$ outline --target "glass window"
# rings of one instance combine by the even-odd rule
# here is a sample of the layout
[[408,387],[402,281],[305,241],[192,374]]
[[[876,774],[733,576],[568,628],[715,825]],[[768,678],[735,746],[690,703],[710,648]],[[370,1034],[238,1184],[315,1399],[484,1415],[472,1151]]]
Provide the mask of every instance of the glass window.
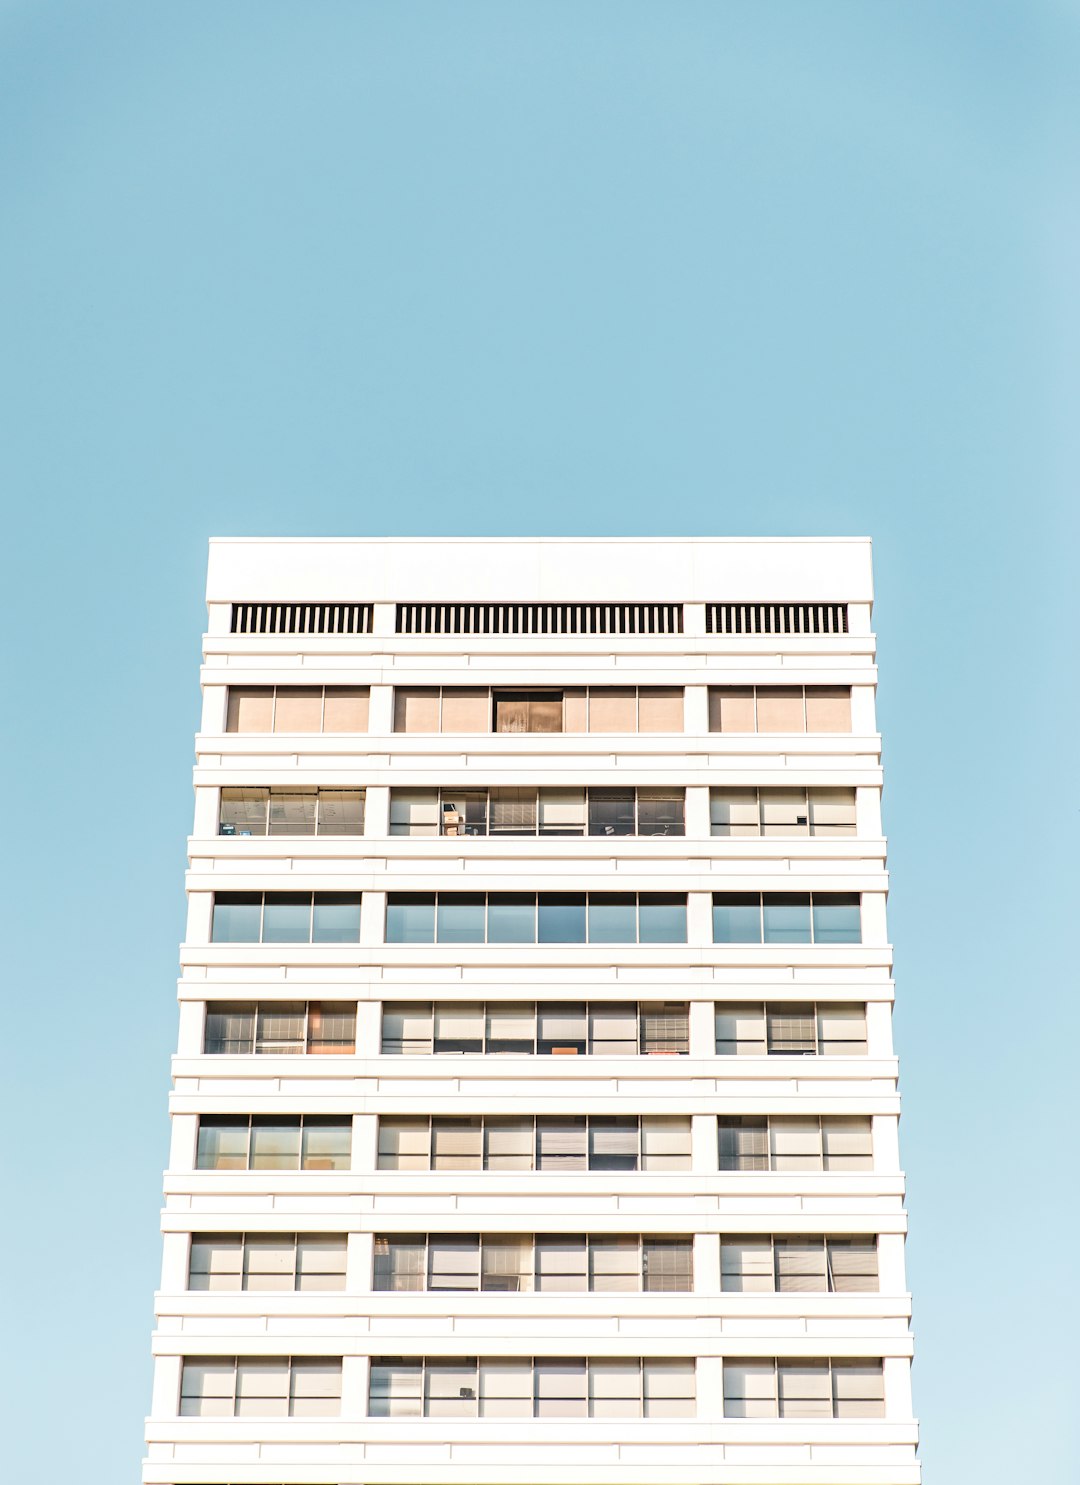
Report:
[[243,1266],[243,1242],[240,1234],[193,1234],[190,1249],[188,1288],[194,1291],[238,1291],[242,1288]]
[[373,1358],[371,1365],[369,1391],[369,1416],[376,1417],[417,1418],[423,1415],[423,1369],[420,1364],[398,1359]]
[[691,1292],[693,1288],[693,1240],[683,1238],[643,1238],[642,1243],[642,1289],[647,1292]]
[[437,900],[436,919],[436,938],[439,943],[483,943],[485,939],[485,924],[486,912],[485,893],[440,893]]
[[266,893],[264,903],[262,943],[308,943],[311,938],[311,892],[298,893]]
[[817,1030],[820,1054],[828,1056],[866,1055],[867,1050],[867,1038],[865,1005],[820,1005],[817,1010]]
[[589,1052],[595,1056],[636,1056],[638,1051],[638,1019],[636,1005],[596,1002],[589,1007]]
[[480,1413],[481,1417],[516,1418],[533,1417],[533,1379],[532,1364],[526,1361],[515,1362],[498,1358],[480,1360]]
[[272,790],[269,799],[269,835],[315,835],[316,821],[317,795],[315,791],[296,791]]
[[311,1002],[308,1008],[307,1051],[312,1054],[338,1054],[354,1052],[356,1035],[356,1002]]
[[212,928],[212,943],[259,943],[260,931],[262,908],[262,893],[215,893],[214,898]]
[[438,789],[392,789],[390,799],[390,815],[389,832],[391,836],[437,836],[439,832],[440,811]]
[[833,1417],[841,1418],[883,1417],[885,1412],[884,1399],[883,1370],[881,1361],[843,1360],[832,1361],[832,1387]]
[[769,1130],[770,1152],[770,1168],[775,1171],[806,1171],[821,1170],[822,1164],[820,1120],[814,1116],[770,1119]]
[[482,1242],[481,1265],[481,1288],[486,1291],[501,1292],[529,1292],[533,1289],[532,1246],[530,1238],[510,1235],[486,1236]]
[[823,1163],[827,1171],[867,1171],[873,1169],[872,1137],[871,1121],[869,1117],[834,1116],[823,1116],[821,1120],[821,1137],[824,1156]]
[[239,1055],[250,1054],[254,1051],[255,1011],[254,1006],[238,1003],[210,1003],[207,1009],[204,1043],[204,1052],[208,1054],[225,1055]]
[[425,1387],[424,1408],[425,1416],[436,1418],[472,1418],[478,1416],[478,1372],[476,1358],[463,1358],[455,1361],[429,1360],[425,1363]]
[[369,688],[326,686],[325,691],[323,729],[324,733],[353,734],[367,733],[369,724]]
[[854,788],[817,788],[809,790],[809,804],[812,834],[816,836],[852,836],[856,834],[856,797]]
[[480,1241],[478,1235],[450,1236],[430,1237],[428,1244],[428,1289],[434,1291],[478,1291],[480,1286]]
[[434,1049],[437,1054],[454,1053],[481,1053],[483,1049],[484,1015],[482,1003],[468,1003],[436,1002],[434,1013]]
[[593,836],[633,836],[635,832],[635,791],[631,788],[589,788],[588,796],[589,834]]
[[539,791],[539,833],[547,835],[574,836],[583,835],[585,828],[585,790],[581,788],[573,789],[544,788]]
[[637,903],[634,893],[617,894],[590,893],[588,900],[588,937],[590,943],[634,943],[637,939]]
[[717,1004],[715,1017],[716,1031],[716,1055],[721,1056],[764,1056],[767,1052],[764,1012],[762,1003]]
[[345,1288],[346,1260],[346,1242],[344,1237],[333,1235],[300,1235],[296,1241],[296,1290],[303,1292],[340,1291]]
[[588,1417],[587,1380],[586,1363],[582,1360],[537,1359],[534,1379],[537,1417]]
[[805,731],[805,721],[803,687],[758,687],[756,693],[757,732],[762,733],[801,733]]
[[221,795],[219,832],[222,836],[265,836],[267,832],[267,812],[269,793],[268,789],[252,788],[222,788]]
[[299,1117],[265,1115],[252,1117],[250,1170],[297,1170],[300,1165],[301,1133],[301,1121]]
[[498,788],[490,790],[490,829],[492,834],[507,835],[535,835],[537,828],[537,792],[535,788]]
[[723,1292],[773,1292],[775,1285],[771,1237],[765,1236],[729,1236],[725,1234],[721,1239],[721,1288]]
[[306,1357],[293,1359],[290,1374],[290,1390],[289,1411],[291,1416],[308,1417],[333,1416],[339,1414],[341,1387],[341,1361]]
[[641,1168],[646,1171],[684,1171],[691,1169],[691,1122],[689,1116],[671,1116],[645,1115],[640,1118],[641,1134]]
[[245,1116],[221,1116],[214,1118],[201,1118],[199,1123],[196,1168],[216,1170],[242,1170],[247,1168],[250,1131],[249,1119]]
[[244,1290],[277,1291],[294,1292],[296,1252],[294,1235],[249,1234],[244,1245]]
[[731,687],[727,688],[709,688],[709,726],[711,732],[738,733],[753,733],[755,729],[755,708],[753,687]]
[[642,788],[637,790],[638,834],[642,836],[661,836],[682,837],[685,833],[684,813],[685,791],[681,789],[654,789]]
[[180,1416],[212,1417],[233,1416],[235,1404],[236,1370],[234,1358],[210,1358],[188,1357],[183,1363],[180,1404]]
[[426,1243],[424,1237],[376,1237],[374,1253],[374,1277],[373,1286],[376,1291],[423,1291],[426,1280]]
[[642,1260],[638,1236],[613,1236],[592,1236],[589,1241],[589,1289],[594,1292],[638,1292],[642,1287]]
[[638,730],[642,733],[680,733],[684,730],[683,709],[683,692],[681,688],[643,688],[639,689],[638,706]]
[[758,790],[754,789],[712,789],[710,793],[710,808],[711,832],[713,836],[746,837],[757,837],[760,833]]
[[483,1166],[483,1131],[481,1118],[452,1118],[434,1117],[431,1122],[432,1170],[460,1170],[465,1169],[480,1170]]
[[828,1362],[800,1361],[778,1361],[777,1368],[778,1415],[783,1418],[832,1418],[832,1407],[830,1373]]
[[762,943],[761,902],[759,894],[725,894],[713,894],[713,937],[716,944]]
[[817,733],[851,733],[850,687],[819,687],[807,686],[806,691],[806,731]]
[[651,894],[641,893],[639,897],[639,942],[643,944],[668,943],[685,943],[687,938],[686,915],[686,896],[677,894]]
[[364,830],[364,812],[365,790],[323,789],[318,791],[318,834],[322,836],[345,836],[362,835]]
[[535,943],[537,935],[536,922],[536,893],[494,893],[488,895],[487,920],[487,943]]
[[305,1035],[306,1007],[304,1002],[270,1002],[260,1006],[258,1010],[256,1052],[265,1055],[291,1055],[302,1054],[305,1049]]
[[809,811],[806,789],[767,789],[760,792],[761,805],[762,835],[766,837],[788,837],[807,836],[809,832]]
[[724,1416],[736,1418],[764,1418],[777,1416],[775,1363],[771,1361],[739,1360],[725,1361],[723,1366],[724,1386]]
[[486,1013],[485,1050],[488,1054],[533,1054],[536,1049],[536,1007],[531,1004],[516,1005],[512,1004],[500,1005],[488,1005]]
[[626,1172],[638,1170],[639,1126],[637,1116],[590,1116],[588,1121],[589,1143],[589,1170]]
[[639,1360],[604,1360],[590,1362],[588,1368],[590,1416],[608,1418],[638,1418],[642,1415],[641,1394],[641,1368]]
[[539,893],[538,898],[538,920],[537,943],[586,943],[586,899],[584,893]]
[[826,1243],[829,1284],[830,1290],[843,1293],[876,1292],[878,1288],[877,1240],[873,1237],[829,1237]]
[[643,1378],[643,1411],[646,1418],[692,1418],[696,1412],[696,1363],[691,1359],[645,1359],[642,1364]]
[[394,731],[401,733],[418,733],[433,734],[439,732],[440,696],[438,688],[420,688],[410,689],[394,688]]
[[585,1116],[545,1117],[536,1119],[536,1170],[548,1172],[586,1171],[588,1165],[587,1124]]
[[563,730],[563,700],[561,691],[501,691],[494,693],[494,729],[496,733],[557,733]]
[[820,944],[861,943],[860,898],[858,894],[814,894],[813,913],[814,942]]
[[273,687],[228,687],[228,698],[226,731],[232,733],[270,733],[272,728],[274,696]]
[[386,942],[393,944],[432,944],[435,939],[435,894],[403,893],[390,893],[387,898],[386,921]]
[[585,1004],[580,1002],[553,1002],[539,1004],[537,1008],[537,1043],[539,1052],[544,1055],[584,1055],[586,1051],[587,1021]]
[[777,1236],[774,1241],[776,1288],[778,1292],[787,1293],[818,1292],[827,1290],[825,1243],[823,1238]]
[[484,1168],[488,1170],[531,1170],[534,1165],[534,1122],[530,1116],[520,1117],[489,1117],[484,1120]]
[[639,1012],[640,1051],[642,1055],[688,1055],[689,1048],[688,1006],[684,1004],[657,1003],[653,1004],[641,1004]]
[[429,1118],[422,1117],[380,1118],[378,1130],[378,1155],[377,1168],[384,1170],[429,1170],[431,1135]]
[[589,733],[619,733],[632,734],[638,732],[637,703],[637,693],[635,687],[615,687],[589,688]]
[[763,897],[763,941],[767,944],[809,944],[811,939],[810,894],[786,893],[765,893]]
[[814,1005],[790,1004],[769,1007],[766,1018],[768,1049],[769,1055],[816,1055],[818,1050],[816,1015]]
[[768,1120],[763,1116],[724,1116],[719,1119],[719,1171],[767,1171],[769,1167],[769,1141]]
[[320,733],[322,728],[323,691],[322,687],[284,687],[278,686],[276,692],[274,715],[274,733]]
[[351,1149],[352,1127],[351,1119],[328,1116],[305,1115],[303,1121],[302,1168],[306,1170],[348,1170],[351,1165]]
[[589,1288],[588,1265],[588,1245],[584,1236],[566,1235],[538,1235],[535,1241],[535,1255],[536,1289],[540,1292],[586,1292]]
[[418,1003],[387,1004],[383,1006],[381,1051],[385,1055],[425,1055],[433,1052],[432,1037],[432,1002]]
[[485,734],[490,732],[490,697],[487,688],[444,688],[442,694],[441,731],[445,733],[462,734]]
[[355,943],[359,941],[360,929],[361,894],[315,892],[314,897],[312,941],[316,943]]

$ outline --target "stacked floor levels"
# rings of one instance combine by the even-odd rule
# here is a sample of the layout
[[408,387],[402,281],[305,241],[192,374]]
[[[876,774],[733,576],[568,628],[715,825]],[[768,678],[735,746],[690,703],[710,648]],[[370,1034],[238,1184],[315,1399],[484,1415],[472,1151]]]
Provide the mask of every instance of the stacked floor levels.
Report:
[[889,947],[869,543],[861,540],[231,540],[212,542],[169,1172],[165,1173],[164,1254],[144,1481],[156,1485],[910,1485],[917,1481]]

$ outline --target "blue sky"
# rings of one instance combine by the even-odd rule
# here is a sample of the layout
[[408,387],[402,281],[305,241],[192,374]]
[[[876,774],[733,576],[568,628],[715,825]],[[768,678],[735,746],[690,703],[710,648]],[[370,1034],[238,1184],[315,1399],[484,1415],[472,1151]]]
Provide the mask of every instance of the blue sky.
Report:
[[130,1480],[141,1452],[176,972],[206,540],[210,534],[869,534],[874,537],[902,1065],[918,1354],[915,1383],[927,1484],[1012,1482],[1017,1468],[1043,1485],[1076,1477],[1074,1349],[1061,1318],[1076,1292],[1072,1101],[1075,967],[1065,948],[1077,812],[1066,791],[1076,727],[1074,655],[1080,220],[1080,6],[1070,1],[547,0],[543,3],[64,3],[0,0],[0,486],[6,498],[4,747],[9,793],[6,1112],[9,1174],[26,1192],[7,1224],[9,1473],[26,1485]]

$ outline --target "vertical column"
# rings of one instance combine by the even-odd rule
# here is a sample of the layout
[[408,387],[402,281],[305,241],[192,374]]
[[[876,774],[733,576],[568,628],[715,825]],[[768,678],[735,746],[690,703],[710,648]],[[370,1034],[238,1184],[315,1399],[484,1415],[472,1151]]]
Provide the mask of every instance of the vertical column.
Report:
[[685,830],[688,839],[701,840],[711,838],[710,793],[708,785],[691,785],[686,788],[685,815]]
[[393,730],[393,687],[388,685],[373,685],[370,689],[368,732],[372,735],[389,735]]
[[708,687],[704,685],[687,685],[684,692],[684,731],[687,736],[701,736],[707,734],[709,729]]
[[370,1371],[370,1357],[366,1355],[343,1355],[342,1373],[341,1417],[346,1418],[364,1418],[368,1411],[368,1395]]
[[689,1053],[692,1058],[711,1058],[715,1056],[716,1044],[715,1019],[715,1002],[711,999],[707,1001],[691,1001],[689,1008]]
[[347,1249],[346,1274],[346,1290],[353,1292],[371,1292],[373,1282],[374,1236],[371,1232],[354,1232],[349,1235]]
[[390,787],[386,786],[368,786],[365,793],[364,836],[385,837],[389,834]]

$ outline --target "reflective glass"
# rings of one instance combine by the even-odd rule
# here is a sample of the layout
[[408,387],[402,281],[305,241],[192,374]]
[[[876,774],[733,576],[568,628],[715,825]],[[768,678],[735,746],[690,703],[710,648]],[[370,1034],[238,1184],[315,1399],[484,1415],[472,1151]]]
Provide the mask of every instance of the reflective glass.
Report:
[[314,898],[312,941],[317,943],[348,942],[359,942],[361,898],[360,894],[322,893],[316,892]]
[[813,909],[813,942],[822,944],[861,943],[860,897],[856,894],[848,895],[829,895],[815,894]]
[[539,893],[538,898],[538,920],[537,943],[586,943],[586,894]]
[[643,944],[652,943],[683,943],[687,942],[686,896],[674,894],[639,894],[639,932],[638,941]]
[[764,943],[801,944],[811,942],[810,905],[810,894],[765,894],[763,900]]
[[636,901],[633,893],[619,894],[591,893],[588,902],[588,937],[590,943],[636,943],[637,931]]
[[714,896],[713,907],[713,943],[758,943],[762,941],[760,900],[758,894],[724,894]]
[[487,943],[536,943],[536,896],[532,893],[493,893],[488,895]]
[[455,893],[451,894],[439,894],[437,905],[437,927],[436,938],[439,943],[483,943],[485,939],[485,893]]
[[264,906],[262,943],[305,943],[310,941],[311,925],[311,893],[267,893]]
[[386,915],[386,943],[429,944],[434,942],[435,924],[435,894],[400,893],[388,895]]
[[261,914],[261,893],[217,893],[214,901],[212,931],[212,941],[216,943],[259,943]]

